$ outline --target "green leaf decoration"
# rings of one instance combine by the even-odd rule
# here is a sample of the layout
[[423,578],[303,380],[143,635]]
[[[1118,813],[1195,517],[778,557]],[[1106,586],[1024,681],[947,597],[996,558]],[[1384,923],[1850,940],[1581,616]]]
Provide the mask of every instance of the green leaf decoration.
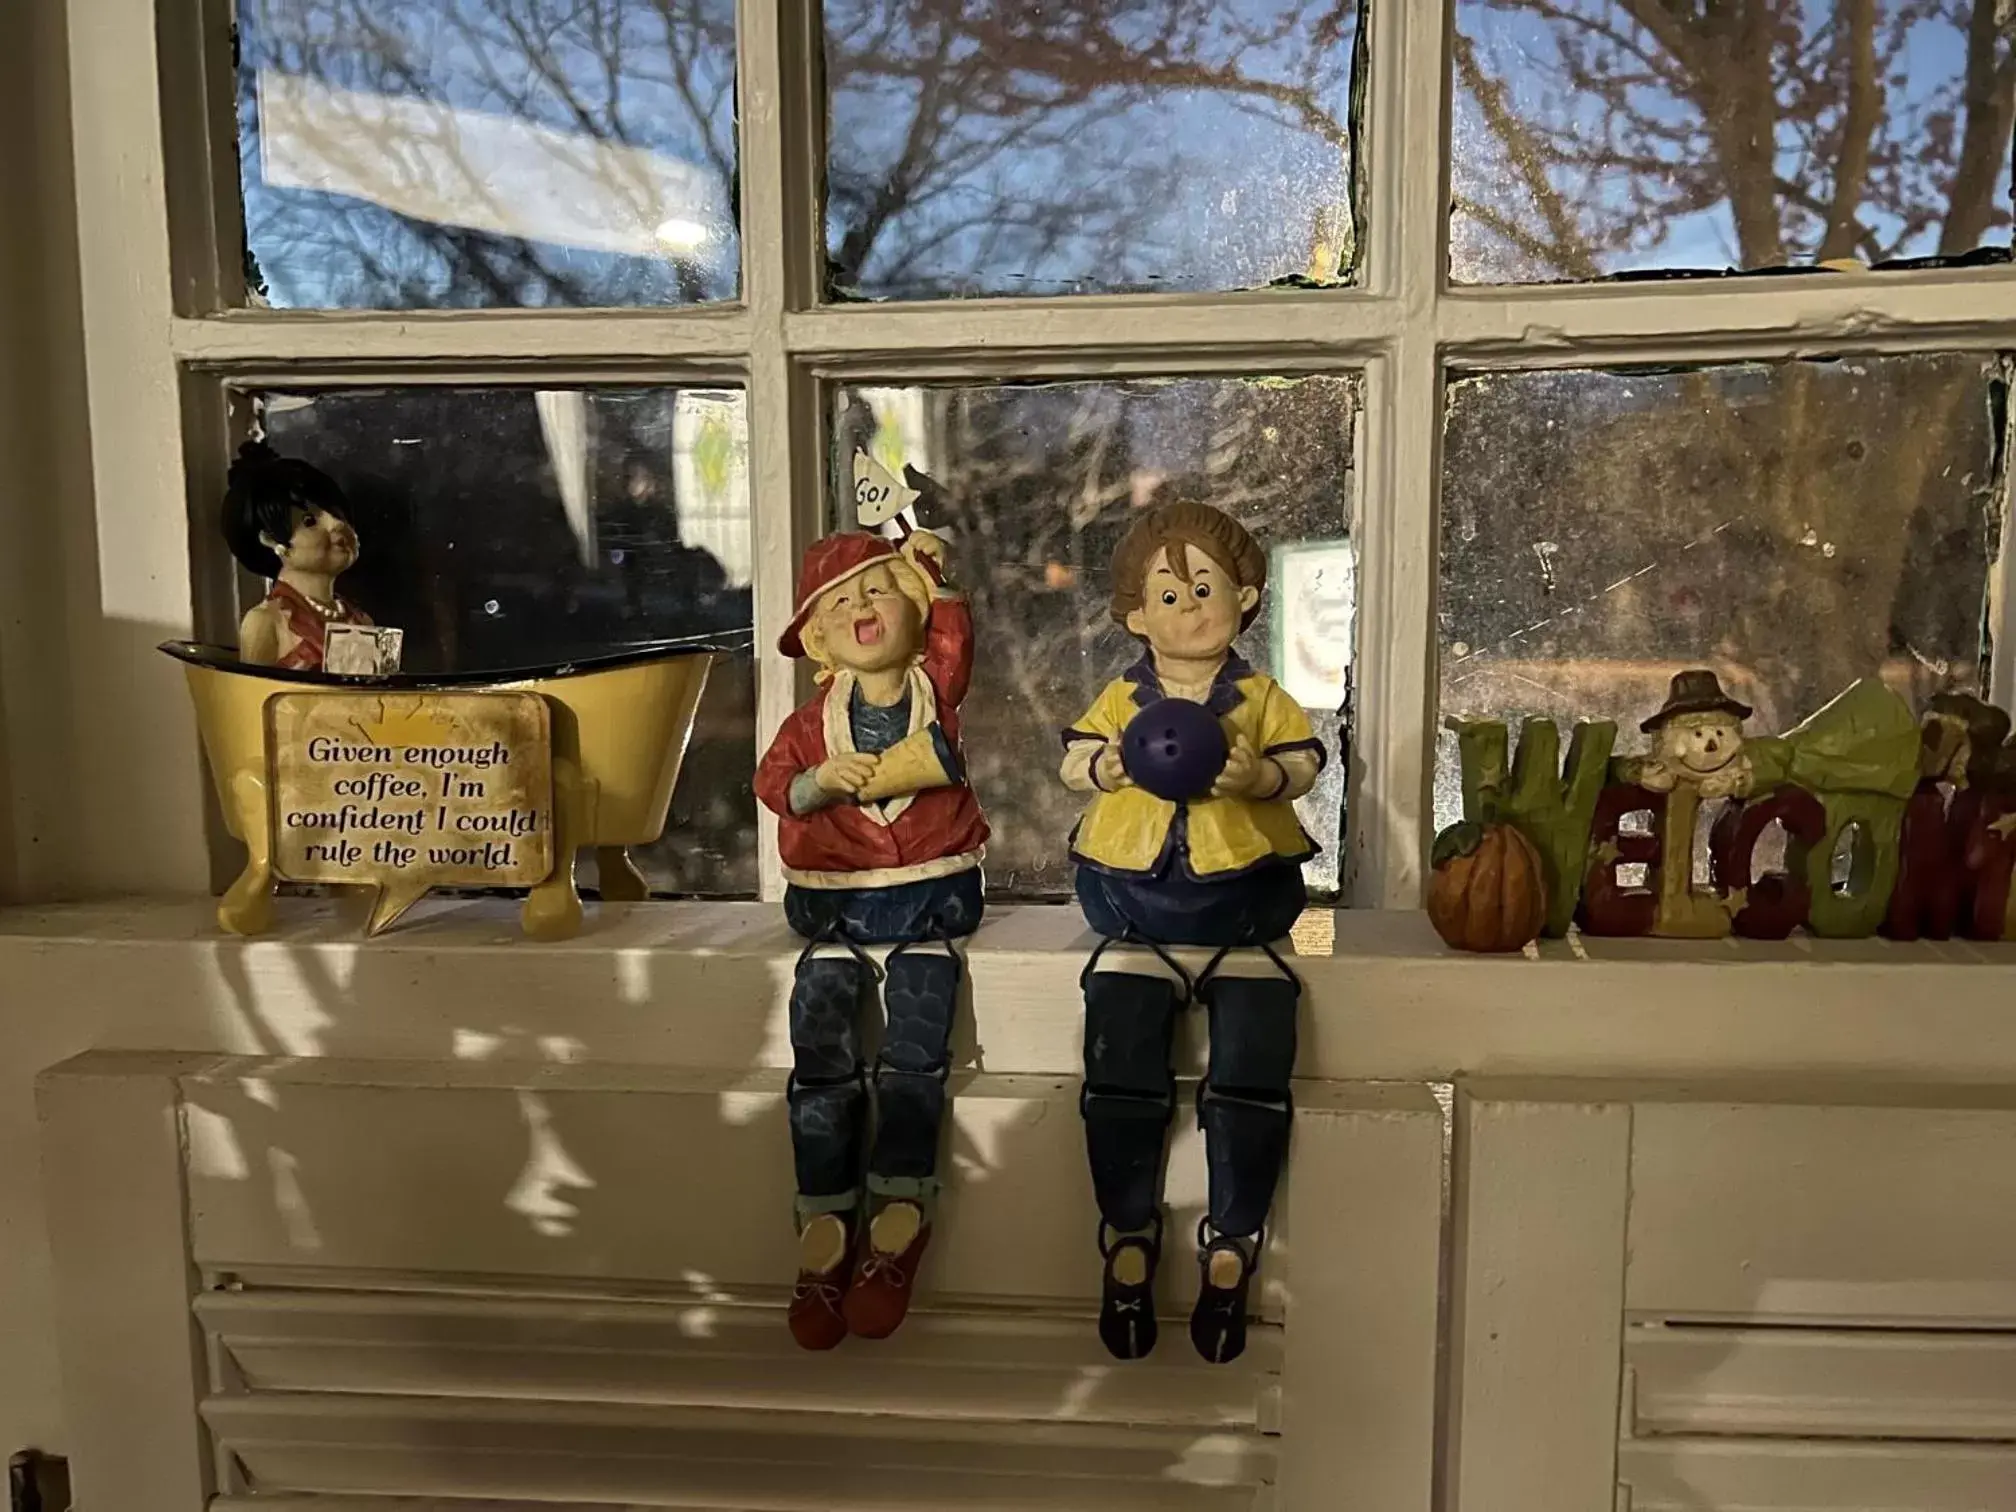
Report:
[[1464,820],[1450,826],[1437,836],[1431,852],[1432,865],[1438,869],[1461,857],[1473,854],[1483,842],[1486,826],[1476,821]]

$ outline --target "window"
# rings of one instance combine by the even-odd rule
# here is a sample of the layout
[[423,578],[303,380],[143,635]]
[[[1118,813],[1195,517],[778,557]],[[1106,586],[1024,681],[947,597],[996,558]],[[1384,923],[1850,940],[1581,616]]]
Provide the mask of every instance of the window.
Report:
[[[836,522],[855,445],[920,466],[980,609],[986,662],[968,721],[1004,893],[1054,896],[1069,806],[1048,779],[1043,732],[1124,651],[1098,614],[1104,545],[1134,502],[1176,486],[1236,504],[1268,540],[1277,580],[1269,624],[1248,640],[1334,729],[1349,673],[1351,758],[1306,805],[1319,834],[1347,825],[1321,876],[1357,904],[1412,905],[1439,801],[1441,715],[1633,715],[1668,668],[1712,664],[1783,722],[1861,670],[1909,687],[2016,687],[2003,647],[2004,354],[2016,341],[2008,252],[2016,42],[1991,1],[1665,8],[1618,0],[1282,0],[1001,7],[767,0],[238,0],[234,34],[212,5],[105,0],[76,54],[102,592],[150,636],[227,626],[242,586],[220,566],[208,526],[231,444],[253,423],[381,489],[402,554],[391,582],[426,654],[508,658],[523,627],[593,639],[696,616],[757,627],[755,655],[715,687],[656,878],[670,890],[777,894],[768,823],[741,795],[750,757],[802,694],[801,671],[771,649],[806,540]],[[163,705],[163,760],[105,820],[180,811],[198,778]],[[203,835],[153,822],[126,880],[158,887],[202,872]]]

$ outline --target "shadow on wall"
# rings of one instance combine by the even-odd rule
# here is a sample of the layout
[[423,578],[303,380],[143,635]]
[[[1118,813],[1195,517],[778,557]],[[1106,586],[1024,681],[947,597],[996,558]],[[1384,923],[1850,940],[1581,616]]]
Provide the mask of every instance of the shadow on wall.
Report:
[[[1119,1368],[1102,1352],[1093,1327],[1100,1270],[1074,1078],[993,1075],[967,1006],[955,1044],[954,1114],[942,1165],[947,1185],[912,1320],[887,1344],[849,1341],[831,1356],[803,1355],[788,1340],[782,1313],[795,1266],[781,1006],[795,953],[779,922],[776,949],[700,956],[604,951],[623,1001],[692,1041],[665,1057],[716,1070],[600,1066],[569,1001],[485,1013],[478,992],[459,1004],[434,1058],[360,1065],[375,1047],[352,1029],[362,1002],[398,987],[404,952],[228,943],[216,955],[237,1020],[224,1038],[268,1051],[185,1086],[191,1212],[207,1285],[290,1285],[469,1290],[647,1300],[678,1319],[629,1343],[654,1363],[569,1366],[567,1384],[513,1382],[511,1369],[442,1345],[424,1390],[504,1400],[533,1394],[656,1406],[788,1409],[821,1414],[783,1468],[735,1440],[709,1452],[725,1496],[747,1472],[812,1506],[859,1468],[858,1414],[873,1410],[890,1455],[931,1455],[956,1425],[996,1421],[1005,1439],[953,1464],[956,1475],[1030,1474],[1033,1424],[1063,1424],[1112,1442],[1114,1473],[1175,1485],[1270,1479],[1273,1454],[1254,1423],[1264,1372],[1278,1367],[1279,1331],[1259,1328],[1247,1361],[1223,1369],[1196,1360],[1183,1327],[1197,1279],[1184,1241],[1202,1209],[1202,1169],[1190,1118],[1180,1115],[1163,1296],[1170,1320],[1153,1361]],[[483,1335],[488,1345],[605,1351],[569,1322]],[[637,1449],[689,1485],[691,1450],[670,1418]],[[276,1024],[260,1004],[278,974],[317,1011]],[[440,1473],[467,1478],[478,1470],[444,1442]],[[1277,1242],[1261,1276],[1284,1274]]]

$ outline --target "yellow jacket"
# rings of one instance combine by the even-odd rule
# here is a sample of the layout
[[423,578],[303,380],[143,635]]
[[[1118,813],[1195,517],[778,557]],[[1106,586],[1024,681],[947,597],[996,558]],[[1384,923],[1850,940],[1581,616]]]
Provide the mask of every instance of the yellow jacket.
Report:
[[[1261,801],[1211,797],[1180,804],[1131,786],[1094,796],[1071,837],[1073,861],[1123,875],[1159,872],[1179,809],[1187,811],[1187,870],[1199,879],[1228,878],[1269,863],[1306,861],[1318,849],[1300,825],[1289,798]],[[1243,735],[1263,756],[1313,750],[1320,762],[1323,752],[1302,708],[1270,677],[1255,672],[1235,654],[1221,671],[1207,706],[1218,714],[1229,744]],[[1107,685],[1083,717],[1063,733],[1067,745],[1081,741],[1116,742],[1134,714],[1163,695],[1146,659]]]

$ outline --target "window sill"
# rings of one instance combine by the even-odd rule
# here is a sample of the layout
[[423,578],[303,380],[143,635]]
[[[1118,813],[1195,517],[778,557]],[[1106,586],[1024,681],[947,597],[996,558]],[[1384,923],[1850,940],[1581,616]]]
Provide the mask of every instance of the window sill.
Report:
[[[10,1015],[60,1015],[71,1042],[128,1049],[400,1059],[518,1059],[612,1062],[736,1070],[789,1066],[785,1005],[798,945],[774,906],[755,903],[641,904],[596,908],[579,939],[551,945],[518,939],[513,906],[492,900],[425,902],[393,933],[368,943],[356,936],[353,910],[322,902],[282,901],[277,933],[252,942],[218,934],[207,901],[126,902],[0,911],[0,970]],[[1942,1081],[2016,1080],[2016,946],[1957,942],[1572,940],[1546,943],[1531,957],[1479,957],[1445,950],[1418,912],[1341,911],[1311,914],[1297,966],[1306,986],[1300,1074],[1320,1079],[1441,1080],[1462,1074],[1565,1076],[1873,1076]],[[1080,1063],[1078,976],[1092,941],[1073,907],[997,907],[970,948],[974,1012],[962,1029],[961,1064],[991,1072],[1077,1075]],[[1194,1069],[1201,1035],[1190,1032],[1183,1057]]]

